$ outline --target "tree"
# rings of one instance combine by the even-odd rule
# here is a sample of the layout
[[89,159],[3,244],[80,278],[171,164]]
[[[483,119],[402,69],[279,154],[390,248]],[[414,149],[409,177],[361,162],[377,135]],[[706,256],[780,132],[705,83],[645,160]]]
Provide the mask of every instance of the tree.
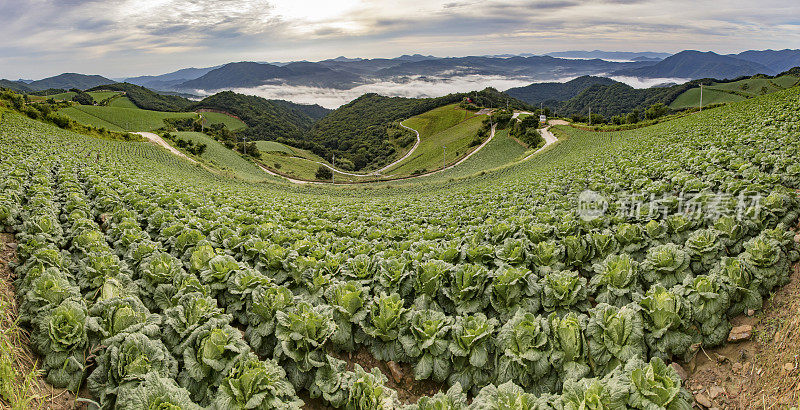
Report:
[[315,177],[319,180],[328,180],[332,178],[333,174],[331,170],[327,167],[320,165],[315,175]]
[[92,96],[87,93],[77,89],[72,89],[71,91],[76,93],[71,100],[77,102],[82,105],[94,105],[94,100]]
[[638,110],[634,110],[634,111],[628,114],[627,117],[627,123],[629,124],[633,124],[639,122],[639,112]]

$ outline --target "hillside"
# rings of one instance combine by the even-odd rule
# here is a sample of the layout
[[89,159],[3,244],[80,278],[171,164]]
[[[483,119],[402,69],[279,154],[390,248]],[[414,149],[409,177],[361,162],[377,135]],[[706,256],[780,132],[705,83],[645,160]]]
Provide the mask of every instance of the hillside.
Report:
[[33,92],[34,90],[29,87],[26,83],[19,81],[15,81],[4,79],[0,79],[0,88],[5,88],[10,89],[14,91],[24,93]]
[[687,50],[669,57],[651,66],[625,69],[615,71],[613,75],[649,78],[686,78],[690,79],[711,78],[734,78],[759,74],[767,74],[771,75],[782,71],[772,69],[758,63],[729,56],[721,55],[711,52],[702,52],[691,50]]
[[668,105],[676,98],[687,90],[698,85],[691,82],[676,86],[641,89],[637,89],[623,83],[617,82],[610,85],[594,85],[584,90],[574,97],[555,106],[557,113],[562,116],[578,115],[583,116],[588,115],[590,107],[593,114],[599,114],[607,117],[631,112],[635,110],[643,111],[652,105],[659,103]]
[[750,50],[737,54],[730,55],[743,60],[754,62],[770,68],[775,72],[783,72],[791,69],[791,68],[800,66],[800,49],[787,49],[783,50]]
[[[289,185],[275,178],[240,180],[194,164],[150,143],[101,140],[72,133],[4,109],[0,123],[0,179],[3,183],[0,246],[4,338],[28,361],[6,359],[8,379],[21,384],[28,373],[112,407],[224,407],[238,399],[280,408],[347,408],[348,396],[371,409],[411,410],[421,407],[468,410],[508,408],[579,408],[586,407],[691,409],[696,399],[708,408],[789,408],[797,404],[798,304],[797,247],[794,238],[800,210],[796,136],[800,91],[794,88],[638,130],[605,134],[556,126],[561,142],[531,159],[464,178],[381,184],[377,187]],[[654,197],[663,215],[628,210],[632,192]],[[709,363],[720,368],[724,389],[706,377]],[[682,192],[703,192],[690,214]],[[575,206],[589,194],[605,213]],[[38,343],[12,340],[7,335],[25,333]],[[721,188],[743,192],[738,202],[728,192],[714,193]],[[38,373],[25,364],[41,357]],[[214,372],[219,366],[228,369],[226,377]]]
[[296,62],[283,66],[278,66],[264,63],[246,62],[230,63],[210,71],[201,77],[176,85],[176,88],[189,90],[193,89],[212,90],[235,88],[255,87],[267,84],[280,84],[284,83],[331,88],[348,88],[360,81],[360,77],[354,74],[337,71],[317,63]]
[[252,140],[271,140],[307,148],[304,136],[314,122],[327,110],[318,106],[309,106],[283,101],[268,100],[260,97],[240,94],[229,91],[224,91],[208,97],[188,107],[189,110],[209,109],[223,111],[239,117],[248,127],[239,131],[240,135]]
[[176,112],[185,111],[193,102],[185,98],[177,96],[160,94],[144,87],[129,83],[115,83],[113,84],[107,84],[95,87],[89,90],[108,90],[125,92],[129,100],[138,107],[146,110]]
[[177,85],[200,77],[219,67],[208,67],[206,68],[185,68],[169,73],[158,75],[149,75],[126,78],[124,82],[135,84],[155,90],[167,90],[171,89]]
[[530,104],[535,105],[542,103],[565,101],[577,95],[585,89],[593,85],[610,85],[617,82],[605,77],[582,76],[563,83],[559,82],[543,83],[534,83],[527,86],[508,89],[504,92],[513,97]]
[[327,159],[333,154],[352,163],[352,170],[358,170],[376,168],[389,162],[398,150],[389,140],[388,133],[391,124],[445,105],[461,101],[466,97],[473,99],[478,105],[486,107],[505,107],[507,103],[510,109],[532,109],[530,106],[494,89],[488,88],[484,91],[449,95],[437,98],[425,98],[415,99],[399,97],[387,97],[372,93],[366,94],[339,108],[315,123],[309,134],[308,140],[316,146],[312,150],[317,154]]
[[114,81],[99,75],[88,75],[73,73],[65,73],[59,75],[31,82],[28,87],[34,90],[59,89],[69,89],[76,88],[82,90],[89,89],[101,85],[114,83]]

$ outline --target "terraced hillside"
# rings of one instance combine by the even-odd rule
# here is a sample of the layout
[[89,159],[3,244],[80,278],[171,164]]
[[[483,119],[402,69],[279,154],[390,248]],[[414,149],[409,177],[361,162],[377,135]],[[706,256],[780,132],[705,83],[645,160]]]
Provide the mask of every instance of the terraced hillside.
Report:
[[703,349],[726,344],[733,318],[754,308],[789,279],[790,267],[800,256],[790,228],[797,226],[800,182],[800,89],[794,88],[633,131],[599,133],[562,128],[560,143],[526,161],[464,179],[441,178],[363,187],[292,186],[278,183],[249,183],[212,173],[151,144],[100,140],[70,133],[5,110],[0,125],[0,224],[16,236],[19,263],[15,265],[20,324],[30,331],[33,349],[44,358],[42,369],[49,383],[78,392],[82,385],[103,408],[325,408],[377,409],[626,408],[689,408],[694,401],[671,362],[685,362]]

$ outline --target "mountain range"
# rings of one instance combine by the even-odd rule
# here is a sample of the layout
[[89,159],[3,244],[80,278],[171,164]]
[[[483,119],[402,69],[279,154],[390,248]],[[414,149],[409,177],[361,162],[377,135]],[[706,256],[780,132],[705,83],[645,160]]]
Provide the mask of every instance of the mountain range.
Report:
[[[769,67],[754,61],[750,61],[733,56],[716,54],[712,52],[703,52],[691,50],[686,50],[666,58],[654,64],[643,67],[630,68],[615,71],[613,75],[647,78],[684,78],[688,79],[709,78],[733,78],[758,74],[764,74],[773,75],[785,70]],[[753,53],[754,57],[760,54]],[[799,57],[797,63],[800,63]]]
[[[304,86],[345,90],[361,85],[382,82],[402,83],[414,80],[437,80],[471,76],[491,76],[521,80],[533,83],[585,76],[626,76],[642,78],[678,78],[687,80],[705,78],[733,78],[758,74],[774,75],[800,65],[800,50],[753,50],[727,55],[689,50],[670,55],[665,53],[645,52],[568,51],[539,55],[440,57],[416,54],[390,58],[354,58],[340,57],[316,62],[302,61],[277,63],[255,62],[235,62],[207,68],[186,68],[165,74],[133,77],[120,80],[154,90],[189,94],[272,85]],[[22,81],[0,80],[0,87],[10,88],[21,92],[34,92],[50,89],[91,88],[115,82],[103,76],[67,73],[27,83]],[[545,97],[537,97],[540,103]]]

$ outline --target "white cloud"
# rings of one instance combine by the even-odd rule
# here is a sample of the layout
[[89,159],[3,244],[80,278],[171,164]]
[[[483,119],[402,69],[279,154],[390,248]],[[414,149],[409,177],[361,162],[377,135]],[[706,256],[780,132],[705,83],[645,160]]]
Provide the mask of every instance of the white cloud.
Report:
[[11,39],[0,45],[0,56],[4,62],[0,77],[16,74],[31,76],[70,70],[114,76],[163,72],[188,65],[205,66],[240,60],[273,61],[331,58],[342,54],[354,57],[388,57],[406,53],[445,55],[469,55],[591,49],[673,51],[693,49],[733,52],[749,49],[796,47],[800,43],[799,2],[782,0],[730,0],[721,5],[717,0],[676,0],[672,1],[636,0],[619,1],[535,0],[428,0],[202,0],[6,0],[0,1],[0,38]]
[[[443,96],[451,93],[464,92],[491,87],[501,90],[530,84],[531,80],[494,76],[467,75],[454,78],[416,78],[401,82],[385,81],[362,85],[346,90],[332,89],[302,86],[276,85],[267,85],[251,88],[238,88],[232,90],[238,93],[254,95],[270,99],[280,99],[307,104],[318,104],[327,108],[336,108],[366,93],[375,93],[387,96],[409,97],[414,98]],[[204,95],[214,93],[211,91],[198,91]]]

